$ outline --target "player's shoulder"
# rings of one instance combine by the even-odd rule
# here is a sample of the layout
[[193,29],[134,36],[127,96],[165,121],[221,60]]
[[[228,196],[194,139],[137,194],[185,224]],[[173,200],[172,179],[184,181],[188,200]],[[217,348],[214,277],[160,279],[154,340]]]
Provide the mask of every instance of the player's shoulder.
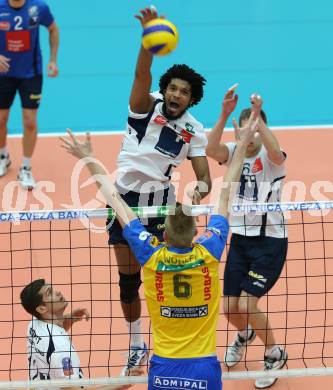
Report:
[[43,5],[43,6],[47,5],[47,1],[43,0],[30,0],[31,4]]
[[155,100],[153,101],[163,101],[164,99],[162,94],[158,91],[154,91],[150,93],[151,97]]
[[193,136],[204,132],[204,128],[202,123],[197,120],[189,111],[185,111],[183,115],[178,119],[175,121],[179,127],[180,127],[184,129],[188,132],[193,134]]
[[62,334],[66,331],[61,327],[55,324],[40,320],[36,318],[33,318],[30,322],[28,326],[28,329],[40,335],[47,335],[51,334],[53,335],[58,334]]
[[268,166],[271,168],[278,170],[284,169],[286,161],[287,156],[286,152],[282,149],[281,150],[284,156],[284,159],[282,163],[278,165],[273,163],[270,159],[268,155],[268,152],[264,145],[262,145],[261,149],[258,154],[257,157],[259,157],[263,159],[263,160],[266,164]]
[[5,14],[1,14],[5,11],[4,10],[8,11],[12,10],[11,9],[8,3],[8,0],[0,0],[0,17],[5,16],[9,16]]
[[38,7],[40,9],[44,9],[42,8],[48,7],[48,5],[46,1],[44,0],[30,0],[28,3],[29,10],[30,9],[34,7]]
[[34,318],[28,325],[27,331],[27,335],[31,343],[40,345],[47,345],[49,341],[50,333],[48,330],[47,323],[43,321],[38,320]]
[[197,127],[203,127],[203,124],[199,121],[187,110],[186,110],[183,116],[184,116],[184,120],[185,119],[189,122],[196,126]]

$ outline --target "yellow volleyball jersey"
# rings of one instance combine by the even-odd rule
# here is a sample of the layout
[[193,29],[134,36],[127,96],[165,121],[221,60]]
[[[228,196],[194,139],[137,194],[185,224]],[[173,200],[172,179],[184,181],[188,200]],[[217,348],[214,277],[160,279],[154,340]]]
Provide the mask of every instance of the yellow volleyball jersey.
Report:
[[123,234],[143,268],[144,276],[144,289],[149,312],[151,319],[154,344],[154,353],[159,356],[170,358],[188,358],[208,356],[216,354],[216,327],[218,318],[220,297],[219,263],[227,238],[229,226],[227,221],[224,217],[216,215],[211,217],[206,230],[190,248],[180,248],[168,247],[163,243],[159,243],[157,238],[148,233],[138,220],[134,220],[124,228]]

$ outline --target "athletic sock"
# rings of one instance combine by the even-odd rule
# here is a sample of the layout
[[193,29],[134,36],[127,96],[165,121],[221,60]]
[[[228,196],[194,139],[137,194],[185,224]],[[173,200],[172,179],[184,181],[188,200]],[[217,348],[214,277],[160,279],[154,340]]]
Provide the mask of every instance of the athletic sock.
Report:
[[250,337],[252,333],[252,329],[253,330],[250,324],[248,324],[247,328],[245,330],[241,331],[238,332],[238,334],[241,338],[242,339],[245,341],[247,341]]
[[142,348],[144,347],[144,342],[143,337],[141,331],[141,322],[140,318],[133,322],[130,322],[126,321],[127,328],[128,328],[130,336],[130,343],[131,347],[134,346]]
[[271,348],[265,350],[265,356],[272,358],[280,359],[281,357],[281,350],[280,346],[276,345]]
[[5,148],[0,148],[0,156],[8,156],[8,154],[7,147],[3,147]]
[[23,157],[22,168],[24,168],[29,169],[30,167],[31,158],[25,157]]

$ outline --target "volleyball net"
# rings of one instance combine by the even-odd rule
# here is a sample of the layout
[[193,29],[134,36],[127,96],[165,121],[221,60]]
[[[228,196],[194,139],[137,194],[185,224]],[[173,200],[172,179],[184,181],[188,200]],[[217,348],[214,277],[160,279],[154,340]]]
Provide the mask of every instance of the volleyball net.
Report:
[[[0,212],[0,388],[47,388],[69,386],[68,381],[28,381],[28,365],[26,347],[27,326],[31,319],[21,306],[20,293],[24,286],[36,279],[42,278],[49,282],[62,293],[69,303],[68,312],[78,307],[87,308],[91,316],[90,320],[76,323],[69,333],[80,359],[85,379],[72,380],[70,386],[79,386],[105,384],[146,383],[147,376],[119,378],[129,347],[129,336],[124,321],[119,300],[118,271],[113,248],[108,245],[104,218],[113,216],[110,209],[93,210],[71,210]],[[264,212],[285,211],[286,217],[285,222],[288,228],[289,244],[287,261],[279,280],[269,294],[261,299],[260,308],[267,314],[278,343],[287,349],[289,357],[286,369],[267,374],[262,371],[264,347],[258,340],[248,346],[243,360],[230,371],[223,365],[223,379],[247,379],[265,376],[283,377],[333,374],[333,211],[333,202],[302,202],[304,203],[258,204],[233,206],[233,212]],[[217,355],[222,362],[226,346],[234,339],[234,329],[229,325],[221,311],[217,331]],[[199,223],[202,232],[214,207],[208,205],[192,206],[193,215],[200,215]],[[143,303],[142,320],[145,340],[150,351],[153,351],[149,316]],[[162,207],[136,208],[137,213],[142,217],[167,215],[168,210]],[[221,261],[221,284],[226,256],[226,250]]]

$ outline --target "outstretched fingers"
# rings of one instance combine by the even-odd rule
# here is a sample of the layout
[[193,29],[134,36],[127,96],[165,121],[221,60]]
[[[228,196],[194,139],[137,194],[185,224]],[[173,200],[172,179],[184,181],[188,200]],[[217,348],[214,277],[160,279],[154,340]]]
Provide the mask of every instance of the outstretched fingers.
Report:
[[66,129],[66,130],[74,145],[77,145],[78,143],[78,142],[71,129],[69,128]]
[[250,139],[251,139],[258,129],[259,120],[259,116],[253,111],[252,110],[248,123],[245,128],[247,133],[247,138]]
[[240,129],[235,118],[234,119],[233,117],[232,122],[234,129],[234,131],[235,139],[239,141],[241,139],[240,134]]
[[[239,84],[237,83],[233,85],[227,90],[227,91],[225,95],[225,99],[232,99],[234,96],[235,91]],[[236,94],[235,96],[237,96]]]
[[139,14],[134,15],[136,19],[138,19],[143,25],[149,21],[158,17],[158,15],[156,7],[153,5],[150,6],[140,10],[139,13]]
[[91,146],[91,137],[90,132],[86,132],[86,142],[89,147]]

